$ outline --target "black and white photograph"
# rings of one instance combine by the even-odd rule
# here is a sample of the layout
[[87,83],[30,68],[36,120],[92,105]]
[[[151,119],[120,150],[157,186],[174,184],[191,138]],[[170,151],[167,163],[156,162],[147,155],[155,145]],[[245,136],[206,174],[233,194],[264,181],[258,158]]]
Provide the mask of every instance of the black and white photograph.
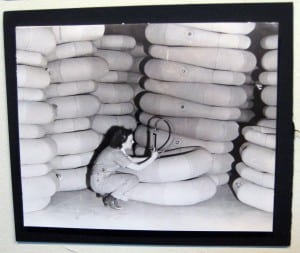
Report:
[[[290,72],[278,69],[283,60],[289,65],[293,59],[283,59],[286,54],[292,58],[291,52],[282,46],[290,44],[290,37],[283,37],[282,30],[291,30],[280,18],[249,17],[245,20],[235,16],[228,18],[228,13],[218,19],[186,18],[184,12],[177,19],[160,10],[156,16],[135,22],[126,20],[130,8],[124,9],[125,16],[95,22],[95,8],[90,23],[86,9],[82,21],[70,18],[48,22],[53,18],[60,17],[60,13],[45,11],[10,13],[18,19],[9,28],[11,40],[16,43],[7,53],[14,58],[6,66],[13,66],[13,72],[8,90],[10,110],[14,111],[10,125],[13,178],[15,207],[20,226],[42,232],[43,228],[70,231],[114,233],[148,231],[161,233],[168,232],[218,233],[239,232],[247,239],[252,232],[272,235],[284,222],[289,229],[289,199],[282,200],[277,197],[285,188],[287,195],[291,190],[291,185],[282,185],[291,181],[292,170],[289,165],[293,153],[281,154],[283,150],[288,151],[292,143],[290,109],[288,101],[292,86]],[[283,219],[277,210],[282,203],[287,203]],[[36,18],[45,14],[46,18],[39,23]],[[34,18],[23,23],[23,15]],[[286,92],[278,94],[282,84]],[[263,245],[263,237],[256,243]],[[277,244],[266,239],[266,244]],[[241,10],[247,10],[247,6],[240,6]],[[108,13],[113,13],[114,8],[109,8]],[[282,79],[291,83],[281,84]],[[288,174],[282,177],[282,169]],[[288,168],[281,168],[284,162]],[[201,4],[196,9],[201,10]]]

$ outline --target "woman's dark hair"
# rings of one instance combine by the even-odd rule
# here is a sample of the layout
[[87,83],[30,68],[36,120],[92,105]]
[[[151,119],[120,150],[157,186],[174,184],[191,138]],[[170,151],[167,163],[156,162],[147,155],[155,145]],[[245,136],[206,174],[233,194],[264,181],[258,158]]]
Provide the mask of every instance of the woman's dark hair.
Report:
[[114,132],[113,132],[111,137],[110,140],[109,146],[113,148],[121,148],[123,143],[125,143],[129,135],[133,134],[132,130],[127,129],[123,127],[120,127],[116,128]]
[[86,182],[89,189],[90,187],[90,173],[95,161],[99,155],[105,148],[109,146],[113,148],[121,148],[123,143],[126,142],[127,139],[129,135],[133,134],[133,131],[120,126],[112,126],[106,133],[102,141],[99,146],[95,149],[94,153],[88,165],[87,166],[88,170],[87,173]]

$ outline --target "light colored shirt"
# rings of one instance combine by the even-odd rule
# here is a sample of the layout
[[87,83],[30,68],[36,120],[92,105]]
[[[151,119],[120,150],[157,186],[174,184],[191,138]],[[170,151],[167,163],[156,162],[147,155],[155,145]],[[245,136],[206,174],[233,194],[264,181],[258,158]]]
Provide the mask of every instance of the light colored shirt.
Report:
[[93,172],[100,171],[109,172],[113,172],[117,171],[122,168],[126,168],[126,166],[133,162],[129,159],[128,155],[123,152],[122,150],[110,147],[107,147],[101,152],[95,161],[93,169]]

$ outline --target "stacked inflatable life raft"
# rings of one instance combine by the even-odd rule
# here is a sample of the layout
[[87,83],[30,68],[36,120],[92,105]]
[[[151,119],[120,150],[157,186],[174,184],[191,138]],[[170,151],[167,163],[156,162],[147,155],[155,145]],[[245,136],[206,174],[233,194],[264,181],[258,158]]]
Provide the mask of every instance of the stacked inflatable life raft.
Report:
[[93,55],[97,50],[93,43],[93,41],[104,36],[105,27],[103,25],[95,26],[74,26],[52,27],[56,37],[57,43],[56,50],[48,55],[48,68],[51,78],[51,85],[47,90],[48,102],[56,107],[57,112],[56,119],[53,123],[46,126],[46,129],[51,139],[55,141],[58,150],[57,155],[50,163],[54,167],[59,181],[59,187],[58,191],[67,191],[85,189],[86,185],[85,177],[87,170],[86,166],[89,162],[95,149],[102,140],[103,135],[93,130],[92,127],[91,119],[98,111],[101,104],[98,98],[92,94],[97,89],[97,84],[109,71],[109,66],[106,60],[102,57]]
[[255,126],[247,126],[242,129],[242,134],[247,142],[242,146],[240,151],[242,162],[237,164],[236,169],[240,176],[233,183],[233,188],[239,200],[247,205],[269,212],[273,212],[274,196],[275,166],[276,131],[276,116],[277,94],[277,67],[278,45],[278,35],[274,34],[266,36],[261,40],[260,45],[265,51],[262,57],[261,62],[263,70],[259,77],[259,82],[263,87],[261,93],[261,99],[265,106],[263,109],[264,118],[258,121]]
[[51,169],[53,169],[49,163],[57,154],[57,148],[55,142],[46,136],[46,132],[42,125],[55,121],[55,108],[46,102],[45,88],[49,86],[50,82],[50,77],[45,68],[47,64],[46,55],[54,49],[56,45],[54,35],[50,28],[22,28],[18,27],[16,30],[16,50],[17,70],[18,104],[19,132],[20,142],[20,153],[23,209],[27,212],[42,209],[50,203],[51,198],[58,189],[58,181]]
[[[213,28],[211,24],[204,24],[200,27],[190,24],[148,24],[145,33],[147,39],[151,45],[148,52],[152,58],[145,63],[144,70],[146,77],[142,84],[144,91],[138,94],[136,101],[141,111],[139,118],[140,124],[135,133],[135,137],[142,150],[147,146],[165,147],[162,156],[176,155],[174,156],[160,159],[151,166],[137,174],[141,180],[147,183],[155,178],[155,182],[174,183],[185,185],[194,180],[203,180],[207,183],[206,188],[207,192],[201,191],[205,199],[211,198],[214,194],[216,186],[228,183],[233,158],[229,152],[233,149],[232,141],[238,137],[239,131],[238,122],[248,121],[253,117],[253,113],[250,109],[253,92],[248,76],[256,66],[256,57],[250,52],[245,50],[250,46],[251,41],[247,34],[246,30],[252,31],[256,25],[252,23],[220,23]],[[173,169],[164,169],[168,159],[172,159]],[[182,159],[191,165],[186,170],[182,162],[175,159]],[[155,145],[153,139],[146,136],[156,136]],[[237,27],[241,28],[245,33],[239,33]],[[196,150],[190,153],[186,153],[187,150]],[[228,57],[235,59],[229,62]]]
[[116,125],[123,126],[129,129],[135,130],[136,126],[136,121],[133,115],[135,109],[132,102],[135,94],[134,93],[131,82],[128,77],[129,72],[133,63],[133,57],[129,52],[136,46],[136,42],[133,37],[125,35],[109,34],[93,41],[93,43],[97,49],[94,54],[104,58],[108,63],[109,67],[109,71],[102,80],[96,83],[96,89],[92,94],[98,98],[100,102],[100,107],[96,114],[92,118],[92,129],[104,135],[109,129],[111,127]]
[[[96,26],[66,26],[44,27],[20,27],[16,29],[18,101],[21,172],[22,180],[23,204],[24,212],[36,211],[46,207],[55,193],[66,188],[66,173],[61,169],[69,169],[70,173],[87,170],[83,167],[88,163],[93,151],[101,140],[101,135],[92,130],[89,116],[94,114],[98,109],[100,104],[97,98],[89,94],[95,90],[95,80],[97,80],[108,71],[108,65],[104,59],[92,55],[95,49],[91,41],[104,34],[104,25]],[[80,188],[86,187],[84,183]],[[68,191],[72,188],[68,185]]]

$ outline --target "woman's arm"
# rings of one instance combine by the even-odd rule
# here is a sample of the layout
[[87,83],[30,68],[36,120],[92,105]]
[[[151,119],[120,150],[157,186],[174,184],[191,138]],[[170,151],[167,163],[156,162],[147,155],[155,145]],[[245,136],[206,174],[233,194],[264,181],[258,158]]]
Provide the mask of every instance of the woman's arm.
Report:
[[139,171],[150,165],[158,156],[158,152],[156,150],[154,153],[153,151],[150,158],[145,160],[145,157],[143,157],[144,162],[143,160],[141,163],[139,163],[134,160],[140,160],[137,156],[136,159],[132,157],[129,159],[133,159],[131,163],[126,166],[128,168],[137,171]]
[[132,162],[137,163],[141,163],[147,160],[148,159],[150,158],[148,157],[135,157],[129,156],[129,158]]

